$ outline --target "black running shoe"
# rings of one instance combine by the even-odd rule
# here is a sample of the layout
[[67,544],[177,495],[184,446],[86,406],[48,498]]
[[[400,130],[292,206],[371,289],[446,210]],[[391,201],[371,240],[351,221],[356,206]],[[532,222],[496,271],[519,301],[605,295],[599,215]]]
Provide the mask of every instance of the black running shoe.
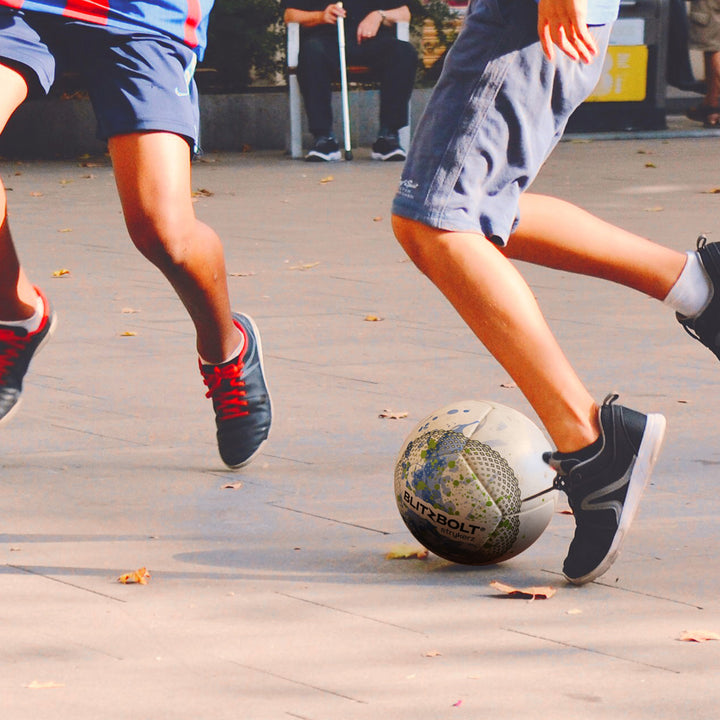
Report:
[[657,414],[645,415],[614,403],[618,396],[611,393],[605,400],[599,411],[601,434],[597,442],[587,448],[592,456],[585,458],[582,451],[575,453],[550,453],[544,458],[558,473],[553,486],[566,492],[575,518],[576,530],[563,566],[564,576],[572,583],[580,585],[595,579],[607,571],[616,558],[639,505],[640,500],[663,441],[666,422],[664,416]]
[[306,155],[305,160],[309,162],[320,162],[337,161],[341,159],[339,144],[333,136],[323,136],[315,139],[314,145]]
[[21,396],[23,380],[33,356],[51,336],[56,324],[56,316],[43,293],[39,289],[34,288],[43,301],[44,311],[40,327],[33,333],[29,333],[24,329],[8,325],[0,325],[0,423],[8,421],[18,408]]
[[720,243],[712,243],[708,244],[706,236],[700,235],[697,240],[697,254],[713,285],[713,294],[709,303],[702,313],[691,319],[676,312],[676,317],[687,333],[707,347],[720,359]]
[[389,133],[385,134],[381,134],[373,145],[371,156],[373,160],[390,161],[404,161],[406,158],[406,153],[399,143],[399,137],[397,133]]
[[205,365],[200,362],[200,370],[208,390],[206,397],[212,398],[216,419],[218,449],[223,462],[231,468],[238,468],[248,464],[259,451],[268,436],[272,419],[271,402],[264,374],[262,350],[260,336],[253,320],[245,314],[233,313],[233,318],[245,341],[243,353],[228,362],[217,365]]

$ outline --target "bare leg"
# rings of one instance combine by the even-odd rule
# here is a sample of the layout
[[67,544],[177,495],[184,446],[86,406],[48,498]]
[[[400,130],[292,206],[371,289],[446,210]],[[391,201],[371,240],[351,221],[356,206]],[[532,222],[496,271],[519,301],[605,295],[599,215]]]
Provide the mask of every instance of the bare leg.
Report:
[[223,251],[220,241],[214,231],[195,217],[191,196],[191,170],[189,149],[185,140],[171,133],[156,132],[129,134],[112,138],[109,143],[118,188],[128,230],[135,245],[166,276],[185,306],[196,328],[198,353],[208,362],[220,362],[227,359],[240,342],[240,336],[232,321]]
[[[0,216],[1,220],[0,231],[0,320],[18,320],[30,317],[34,312],[37,295],[22,269],[15,249],[10,230],[7,213],[7,200],[4,185],[0,184]],[[24,78],[14,70],[0,65],[0,132],[3,130],[9,118],[27,96],[28,89]]]
[[664,299],[676,281],[686,263],[686,255],[660,245],[616,227],[567,202],[551,197],[525,193],[520,198],[520,223],[502,252],[508,257],[554,268],[609,280],[637,290],[659,300]]
[[[720,100],[720,52],[705,52],[703,57],[706,83],[706,94],[704,100],[704,104],[709,107],[717,107]],[[708,116],[708,121],[715,124],[720,118],[717,113]]]
[[559,450],[563,452],[571,452],[594,442],[599,434],[597,415],[598,407],[578,377],[554,338],[527,284],[512,264],[494,245],[478,234],[443,231],[394,215],[393,225],[397,238],[415,263],[446,296],[476,335],[512,377],[533,407]]

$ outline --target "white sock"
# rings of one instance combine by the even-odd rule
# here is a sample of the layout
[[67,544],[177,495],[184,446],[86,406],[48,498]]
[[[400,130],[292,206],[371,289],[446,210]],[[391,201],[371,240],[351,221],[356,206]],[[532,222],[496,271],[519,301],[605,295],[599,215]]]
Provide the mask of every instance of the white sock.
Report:
[[0,320],[0,325],[12,327],[24,328],[29,333],[35,332],[40,326],[44,313],[44,304],[41,297],[38,294],[36,302],[34,314],[29,318],[17,321],[8,321]]
[[688,252],[686,264],[680,275],[663,302],[681,315],[692,318],[697,316],[705,310],[713,296],[713,285],[696,252]]

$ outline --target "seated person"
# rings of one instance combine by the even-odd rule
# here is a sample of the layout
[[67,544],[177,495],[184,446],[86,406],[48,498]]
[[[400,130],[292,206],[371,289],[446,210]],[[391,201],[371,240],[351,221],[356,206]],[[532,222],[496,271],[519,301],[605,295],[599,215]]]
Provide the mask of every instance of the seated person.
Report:
[[282,0],[285,22],[297,22],[301,25],[298,79],[308,118],[309,129],[316,140],[305,159],[311,161],[340,160],[340,147],[332,131],[331,83],[336,80],[340,65],[337,30],[337,17],[345,17],[346,61],[348,66],[361,65],[370,67],[380,81],[380,131],[372,149],[372,159],[403,161],[407,155],[399,143],[398,130],[408,124],[408,106],[414,83],[418,55],[411,44],[397,39],[395,24],[411,20],[408,6],[392,7],[397,0],[345,0],[345,8],[335,4],[325,5],[325,0]]

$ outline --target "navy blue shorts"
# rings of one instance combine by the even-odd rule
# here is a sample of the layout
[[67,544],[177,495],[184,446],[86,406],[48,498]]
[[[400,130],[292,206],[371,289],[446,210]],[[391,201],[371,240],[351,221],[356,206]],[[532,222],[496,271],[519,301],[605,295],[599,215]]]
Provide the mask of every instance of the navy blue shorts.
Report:
[[58,73],[68,70],[79,72],[85,79],[97,121],[98,137],[106,140],[112,136],[145,131],[167,131],[184,137],[195,151],[199,134],[199,107],[194,75],[197,58],[193,50],[168,36],[148,31],[130,34],[103,26],[41,13],[28,13],[0,7],[0,64],[10,65],[24,76],[33,92],[48,92]]
[[463,28],[447,56],[441,76],[416,130],[393,205],[393,213],[440,229],[480,233],[503,246],[518,221],[518,202],[561,137],[570,115],[594,89],[600,77],[611,25],[590,28],[601,52],[589,65],[572,61],[557,49],[554,63],[544,56],[537,32],[537,6],[534,0],[471,0]]

